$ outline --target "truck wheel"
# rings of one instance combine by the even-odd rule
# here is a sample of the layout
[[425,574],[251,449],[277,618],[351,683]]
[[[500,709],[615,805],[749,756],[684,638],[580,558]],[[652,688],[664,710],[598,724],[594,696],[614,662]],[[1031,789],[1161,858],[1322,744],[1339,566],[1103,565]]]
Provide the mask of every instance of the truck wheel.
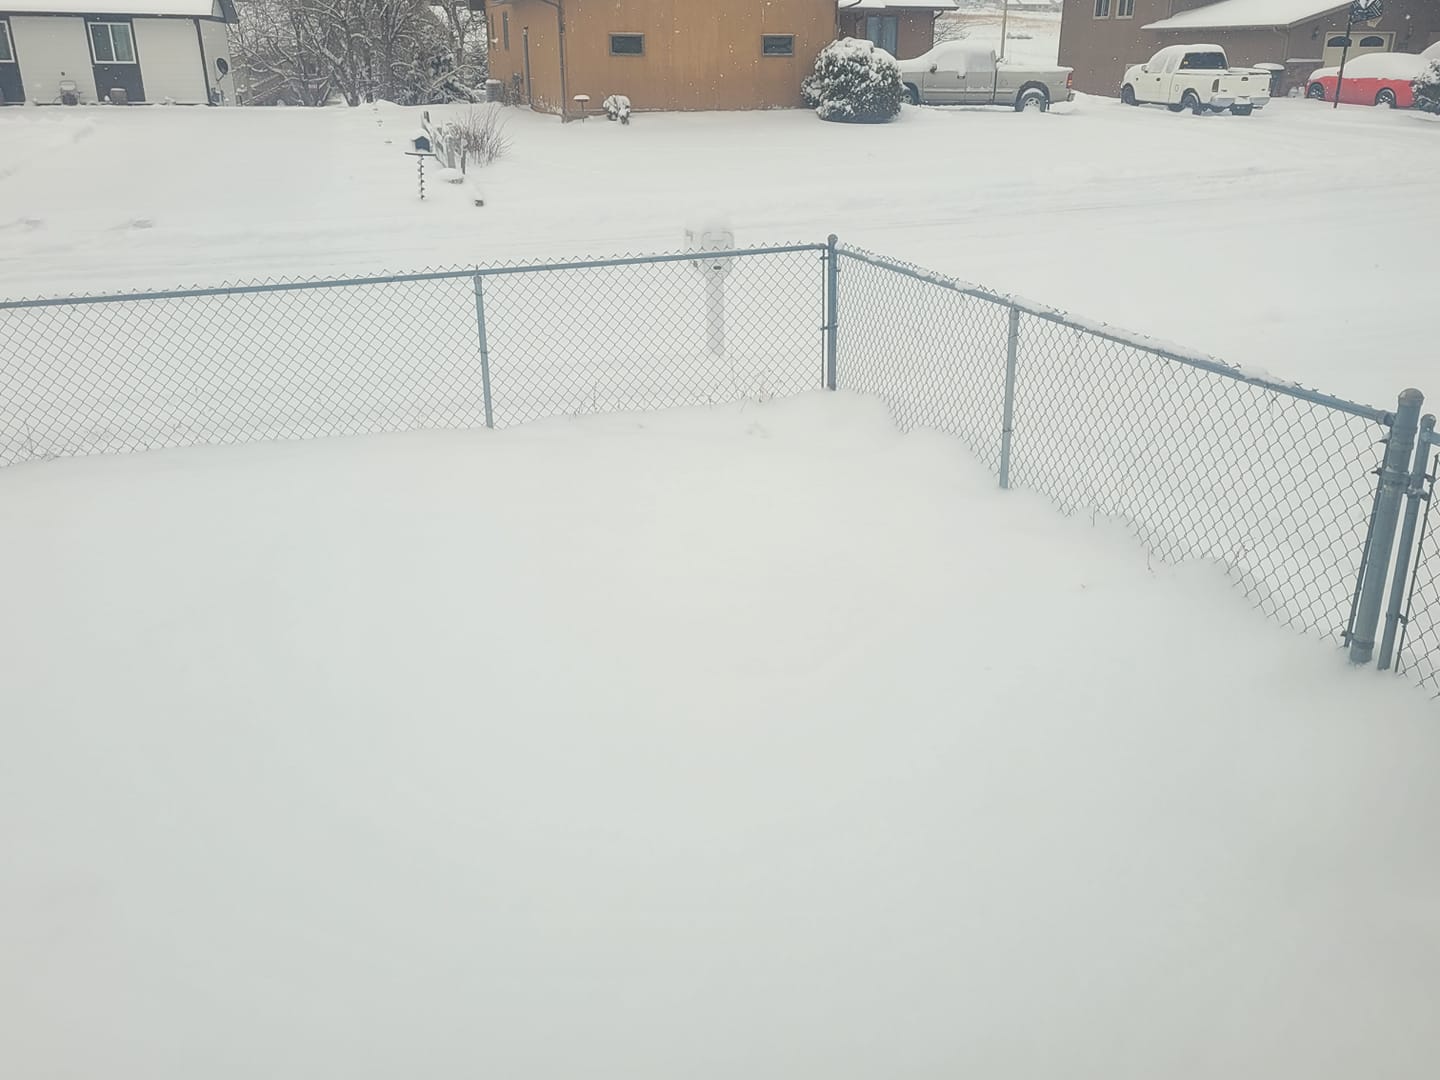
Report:
[[1137,106],[1139,103],[1132,85],[1127,84],[1122,88],[1121,95],[1121,102],[1130,106]]
[[1380,90],[1375,99],[1375,105],[1378,107],[1384,107],[1393,109],[1397,107],[1397,98],[1393,90],[1388,88]]
[[1048,97],[1044,91],[1037,88],[1031,88],[1022,92],[1018,99],[1015,107],[1017,112],[1032,111],[1044,112],[1048,111],[1049,103]]
[[904,89],[906,98],[911,105],[920,105],[921,103],[918,88],[911,84],[906,84]]
[[1197,93],[1193,91],[1186,91],[1182,97],[1181,104],[1182,110],[1189,109],[1195,115],[1201,115],[1204,110],[1204,107]]
[[1313,83],[1308,87],[1306,96],[1310,99],[1324,101],[1326,98],[1326,93],[1323,84],[1319,83]]
[[1186,106],[1180,103],[1171,103],[1166,106],[1169,111],[1173,113],[1178,113],[1184,110]]

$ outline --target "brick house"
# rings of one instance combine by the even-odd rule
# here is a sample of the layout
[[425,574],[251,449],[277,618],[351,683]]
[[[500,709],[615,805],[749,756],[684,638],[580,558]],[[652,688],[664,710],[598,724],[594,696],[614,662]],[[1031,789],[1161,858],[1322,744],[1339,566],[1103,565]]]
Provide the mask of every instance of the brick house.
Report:
[[520,100],[539,110],[573,116],[582,108],[595,112],[607,96],[620,93],[630,98],[636,110],[727,110],[800,107],[800,85],[821,49],[838,36],[866,37],[902,58],[918,55],[932,47],[935,16],[958,6],[954,0],[541,0],[487,0],[490,74],[513,88]]
[[[1077,91],[1116,97],[1122,72],[1130,64],[1141,63],[1166,45],[1203,42],[1222,45],[1234,65],[1250,65],[1267,62],[1285,65],[1274,90],[1280,95],[1303,83],[1311,70],[1338,63],[1344,43],[1348,3],[1335,4],[1332,0],[1064,0],[1059,63],[1074,67]],[[1378,51],[1418,53],[1440,38],[1440,0],[1385,0],[1382,18],[1354,28],[1349,55]]]

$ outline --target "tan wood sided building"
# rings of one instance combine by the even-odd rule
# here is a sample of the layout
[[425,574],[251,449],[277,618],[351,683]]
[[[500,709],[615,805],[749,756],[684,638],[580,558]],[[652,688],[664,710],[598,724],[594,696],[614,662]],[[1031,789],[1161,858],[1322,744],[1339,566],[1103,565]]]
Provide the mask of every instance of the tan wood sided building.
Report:
[[[800,85],[821,49],[839,35],[869,37],[905,58],[931,48],[935,14],[955,8],[954,0],[918,0],[893,5],[882,0],[488,0],[490,74],[510,86],[520,100],[540,110],[576,115],[576,97],[588,97],[588,111],[597,112],[607,95],[629,96],[636,110],[730,110],[802,106]],[[840,11],[855,4],[864,10]]]
[[[1283,95],[1293,86],[1302,86],[1311,70],[1338,63],[1345,32],[1348,4],[1322,0],[1086,0],[1064,0],[1059,55],[1060,64],[1073,67],[1077,91],[1116,97],[1125,67],[1145,61],[1162,47],[1173,44],[1212,43],[1224,47],[1232,64],[1279,63],[1285,68],[1273,91]],[[1440,38],[1440,0],[1385,0],[1383,16],[1372,25],[1357,26],[1352,34],[1350,56],[1371,51],[1420,52]]]

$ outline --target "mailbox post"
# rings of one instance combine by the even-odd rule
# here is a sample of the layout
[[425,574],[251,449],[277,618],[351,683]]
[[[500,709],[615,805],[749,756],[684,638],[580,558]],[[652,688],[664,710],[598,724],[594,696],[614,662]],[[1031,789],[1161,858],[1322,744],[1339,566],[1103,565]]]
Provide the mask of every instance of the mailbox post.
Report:
[[707,316],[707,343],[711,354],[718,356],[725,352],[725,279],[733,269],[734,259],[726,257],[714,257],[713,253],[733,251],[735,247],[734,232],[728,221],[717,217],[698,221],[686,230],[686,250],[701,256],[691,261],[692,267],[702,276],[705,288]]
[[418,164],[419,199],[424,202],[424,163],[426,158],[435,157],[431,137],[427,131],[410,138],[410,149],[406,151],[406,155],[416,157]]

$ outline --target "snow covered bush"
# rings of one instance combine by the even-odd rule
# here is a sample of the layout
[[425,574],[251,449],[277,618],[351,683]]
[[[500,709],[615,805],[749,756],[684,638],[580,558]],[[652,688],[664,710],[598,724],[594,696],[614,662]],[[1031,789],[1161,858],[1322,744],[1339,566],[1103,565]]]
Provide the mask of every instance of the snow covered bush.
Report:
[[804,81],[802,89],[806,101],[823,120],[857,123],[881,123],[891,120],[899,113],[904,95],[898,64],[894,58],[868,41],[847,38],[829,44],[817,57],[813,74]]
[[610,121],[618,121],[624,124],[629,125],[633,105],[627,95],[610,95],[603,101],[602,106]]
[[1440,58],[1432,59],[1423,72],[1411,83],[1415,96],[1415,108],[1440,115]]

